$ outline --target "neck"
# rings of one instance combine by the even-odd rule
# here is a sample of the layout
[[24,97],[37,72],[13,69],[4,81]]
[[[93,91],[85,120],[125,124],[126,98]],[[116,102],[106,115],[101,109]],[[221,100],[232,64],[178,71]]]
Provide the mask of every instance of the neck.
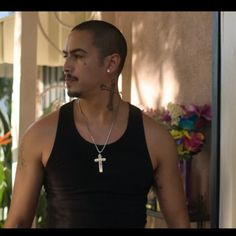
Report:
[[[119,94],[115,94],[113,98],[112,105],[113,109],[111,111],[107,106],[107,102],[101,99],[92,100],[82,99],[83,98],[78,99],[77,103],[76,104],[77,108],[79,107],[79,103],[84,114],[87,118],[89,122],[99,124],[106,124],[111,122],[111,120],[118,109],[121,99]],[[82,111],[78,112],[81,113],[81,112]]]
[[[89,119],[85,113],[85,112],[82,107],[81,101],[79,101],[77,105],[78,111],[81,115],[81,120],[84,124],[84,125],[87,129],[87,135],[89,134],[90,137],[97,149],[100,154],[102,151],[100,153],[97,146],[96,145],[96,143],[100,143],[104,144],[104,148],[103,146],[104,149],[110,137],[112,131],[116,122],[119,110],[120,103],[120,99],[116,108],[117,109],[112,112],[112,116],[105,120],[102,120],[102,122],[97,120],[97,116],[95,115],[94,114],[95,119],[93,120]],[[109,126],[109,131],[106,137],[106,139],[104,139],[104,131],[108,129]]]
[[109,87],[104,84],[102,84],[100,88],[102,89],[100,90],[107,91],[109,92],[109,98],[108,102],[107,107],[109,111],[113,111],[114,107],[113,106],[113,99],[114,95],[118,93],[117,83],[115,79],[111,80],[111,86]]

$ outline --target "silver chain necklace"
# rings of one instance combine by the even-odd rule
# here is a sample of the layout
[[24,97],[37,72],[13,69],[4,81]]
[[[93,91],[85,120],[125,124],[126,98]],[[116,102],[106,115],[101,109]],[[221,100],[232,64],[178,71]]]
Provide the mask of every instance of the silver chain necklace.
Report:
[[[98,162],[99,173],[103,173],[103,162],[107,161],[105,160],[107,159],[102,156],[102,153],[107,145],[109,139],[115,123],[116,118],[115,115],[114,111],[113,113],[113,118],[111,126],[108,133],[107,137],[103,146],[101,150],[99,150],[99,149],[92,134],[90,127],[89,128],[88,120],[82,109],[80,102],[79,101],[79,106],[81,113],[83,116],[84,117],[86,126],[88,131],[90,135],[90,137],[98,153],[98,157],[93,160],[96,162]],[[116,114],[117,115],[119,107],[119,103],[118,106]]]

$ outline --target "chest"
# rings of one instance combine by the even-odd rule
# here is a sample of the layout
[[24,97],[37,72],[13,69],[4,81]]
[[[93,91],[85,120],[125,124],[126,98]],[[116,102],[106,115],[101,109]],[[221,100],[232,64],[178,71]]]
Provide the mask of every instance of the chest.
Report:
[[[50,161],[46,168],[46,183],[56,189],[76,189],[83,192],[99,190],[100,191],[109,192],[118,191],[130,193],[146,192],[149,188],[152,181],[152,167],[148,153],[145,146],[134,142],[129,142],[126,136],[122,136],[116,143],[108,144],[101,154],[99,154],[93,144],[81,139],[71,139],[58,147],[52,154]],[[102,146],[98,145],[98,147],[101,151]]]

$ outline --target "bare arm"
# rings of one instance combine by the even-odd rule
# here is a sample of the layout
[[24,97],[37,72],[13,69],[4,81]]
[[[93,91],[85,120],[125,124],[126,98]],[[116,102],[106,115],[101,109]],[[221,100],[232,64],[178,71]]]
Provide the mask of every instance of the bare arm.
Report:
[[189,222],[185,196],[183,186],[181,179],[180,172],[178,168],[176,148],[175,143],[168,139],[172,139],[173,138],[166,138],[165,141],[164,148],[161,152],[160,161],[158,166],[155,172],[155,181],[157,189],[157,193],[158,199],[160,203],[161,209],[166,220],[168,227],[172,228],[177,227],[185,228],[190,226]]
[[37,133],[37,129],[33,127],[25,134],[21,142],[19,149],[19,153],[15,180],[12,197],[11,204],[8,216],[6,221],[4,227],[9,228],[18,228],[22,227],[27,228],[31,227],[34,217],[42,184],[43,176],[43,166],[41,160],[40,142],[39,139],[40,135]]
[[186,202],[180,171],[178,167],[178,159],[176,146],[174,141],[167,130],[161,126],[153,123],[150,120],[146,119],[146,129],[145,131],[148,143],[148,145],[154,169],[155,185],[160,206],[168,227],[173,228],[186,228],[190,227]]

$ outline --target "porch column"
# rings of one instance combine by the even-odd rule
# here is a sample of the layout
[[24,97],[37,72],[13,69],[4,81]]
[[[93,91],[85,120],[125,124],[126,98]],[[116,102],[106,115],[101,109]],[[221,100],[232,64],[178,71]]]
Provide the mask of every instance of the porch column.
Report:
[[15,12],[14,33],[14,39],[13,82],[12,105],[12,121],[11,119],[13,141],[12,146],[12,155],[13,159],[12,170],[12,179],[14,184],[16,166],[18,155],[18,148],[19,142],[23,134],[28,126],[35,120],[36,116],[36,107],[35,102],[36,96],[37,62],[37,17],[38,12]]

